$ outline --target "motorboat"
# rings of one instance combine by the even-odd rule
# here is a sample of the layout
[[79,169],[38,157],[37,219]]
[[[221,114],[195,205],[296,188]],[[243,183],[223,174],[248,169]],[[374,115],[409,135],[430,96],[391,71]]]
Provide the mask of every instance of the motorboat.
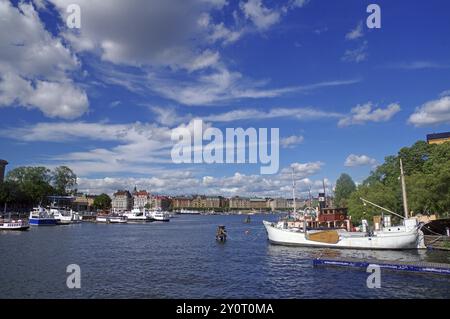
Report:
[[20,219],[16,220],[11,219],[11,214],[9,214],[9,219],[7,220],[3,220],[5,219],[0,220],[0,230],[6,230],[21,231],[28,230],[30,226],[29,221]]
[[152,210],[154,211],[150,211],[150,215],[153,220],[158,221],[168,222],[170,221],[170,217],[169,213],[161,210]]
[[29,217],[29,224],[33,226],[52,226],[57,225],[58,220],[53,217],[47,210],[40,206],[38,206],[31,211]]
[[124,216],[125,216],[129,222],[145,222],[152,221],[152,218],[148,212],[143,209],[135,208],[130,211],[132,212],[126,212],[121,215]]

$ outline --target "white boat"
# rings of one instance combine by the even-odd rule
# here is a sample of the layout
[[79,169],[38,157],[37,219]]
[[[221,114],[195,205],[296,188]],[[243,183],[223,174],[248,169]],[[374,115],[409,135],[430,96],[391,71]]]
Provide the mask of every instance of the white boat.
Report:
[[386,227],[372,233],[364,232],[350,232],[343,230],[323,230],[303,231],[303,229],[283,228],[284,223],[272,223],[267,221],[263,221],[265,227],[267,232],[269,241],[274,244],[297,246],[326,247],[331,248],[375,249],[410,249],[425,248],[423,234],[420,230],[420,226],[415,218],[404,219],[404,224],[400,226]]
[[0,230],[6,230],[23,231],[29,229],[30,225],[28,221],[24,220],[12,220],[11,217],[7,220],[0,220]]
[[170,221],[170,217],[169,213],[161,210],[152,210],[154,211],[150,211],[150,215],[153,220],[157,221],[161,221],[166,222]]
[[57,221],[57,224],[64,225],[71,224],[73,221],[73,214],[72,210],[69,211],[64,208],[53,206],[49,208],[49,214],[53,216]]
[[[368,249],[415,249],[426,248],[424,241],[424,235],[420,229],[422,225],[418,223],[417,218],[409,218],[405,183],[402,162],[400,159],[401,178],[404,212],[403,216],[362,198],[361,199],[365,205],[369,204],[389,213],[397,216],[403,219],[402,225],[398,226],[384,225],[372,233],[368,231],[368,227],[367,221],[363,220],[363,231],[348,231],[340,229],[310,230],[306,227],[306,219],[302,227],[288,227],[287,221],[281,221],[274,223],[263,221],[270,242],[275,244],[301,246],[339,248]],[[293,177],[293,188],[294,214],[296,214],[295,199],[295,183]]]
[[201,213],[200,211],[194,210],[181,209],[179,212],[179,214],[194,215],[200,215]]
[[46,210],[43,207],[39,206],[36,208],[32,208],[34,209],[30,212],[29,221],[30,225],[43,226],[52,226],[57,225],[57,220]]
[[128,221],[126,216],[109,216],[108,219],[108,223],[127,223]]
[[96,218],[96,222],[99,223],[127,223],[128,221],[127,217],[126,216],[114,215],[98,215]]
[[129,212],[124,213],[121,215],[127,217],[127,220],[131,222],[137,222],[135,221],[145,222],[150,221],[153,219],[152,218],[148,212],[144,210],[142,210],[138,208],[134,208]]
[[96,218],[96,222],[101,223],[107,223],[108,221],[108,215],[97,215]]

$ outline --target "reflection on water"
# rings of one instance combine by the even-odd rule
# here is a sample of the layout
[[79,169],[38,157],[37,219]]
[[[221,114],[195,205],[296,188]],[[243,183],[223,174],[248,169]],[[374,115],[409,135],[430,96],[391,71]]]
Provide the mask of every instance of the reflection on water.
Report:
[[[344,250],[275,246],[268,243],[261,216],[253,215],[249,224],[244,223],[244,216],[183,216],[173,219],[168,223],[156,223],[125,225],[113,225],[85,223],[77,225],[33,228],[29,231],[20,233],[0,232],[0,298],[326,298],[421,298],[425,297],[450,298],[450,277],[397,273],[382,273],[382,289],[368,289],[366,285],[367,273],[361,270],[312,267],[312,259],[318,257],[350,257],[389,260],[419,260],[450,263],[448,252],[428,251],[378,251]],[[66,286],[66,266],[73,263],[80,264],[82,275],[82,289],[70,291]],[[229,239],[223,244],[215,242],[215,231],[218,224],[226,225]],[[275,219],[275,216],[265,216],[264,219]]]

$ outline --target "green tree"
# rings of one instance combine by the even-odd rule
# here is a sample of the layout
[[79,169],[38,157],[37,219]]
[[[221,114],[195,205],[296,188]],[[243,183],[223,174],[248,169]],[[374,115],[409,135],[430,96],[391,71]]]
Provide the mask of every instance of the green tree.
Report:
[[28,202],[29,200],[21,191],[18,183],[17,182],[9,181],[8,180],[1,183],[0,184],[0,202],[1,206],[0,208],[3,209],[4,205],[8,205],[12,203],[19,202]]
[[60,166],[53,169],[52,175],[53,185],[58,195],[68,195],[70,192],[76,185],[77,177],[73,171],[69,167],[65,166]]
[[110,208],[111,206],[111,199],[107,194],[103,193],[102,194],[96,197],[95,198],[93,204],[94,208],[97,209],[105,210]]
[[403,215],[403,205],[401,193],[399,159],[402,159],[404,169],[409,210],[415,213],[428,214],[434,213],[444,216],[448,216],[450,211],[450,143],[436,144],[430,145],[423,141],[419,141],[410,147],[404,147],[395,155],[387,156],[382,164],[375,169],[351,197],[349,201],[349,212],[352,217],[357,220],[361,218],[361,212],[365,210],[358,197],[363,197]]
[[336,183],[335,194],[335,201],[337,206],[342,207],[346,207],[351,194],[356,190],[356,186],[354,182],[351,177],[347,174],[343,173],[344,174],[341,174]]
[[7,174],[6,180],[15,183],[22,194],[24,200],[29,199],[30,203],[34,205],[42,202],[48,195],[52,195],[54,193],[54,189],[50,183],[52,178],[50,170],[44,167],[19,167],[12,170]]

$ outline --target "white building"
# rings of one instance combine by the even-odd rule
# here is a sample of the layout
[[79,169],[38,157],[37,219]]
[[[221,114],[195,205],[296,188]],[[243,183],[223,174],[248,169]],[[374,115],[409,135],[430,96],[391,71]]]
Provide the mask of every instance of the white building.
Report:
[[143,190],[145,191],[135,191],[133,194],[133,207],[141,209],[146,207],[146,205],[152,205],[151,196],[147,191]]
[[115,193],[114,192],[113,198],[111,204],[113,213],[114,212],[122,212],[131,210],[133,206],[133,199],[129,191],[122,191],[120,190]]

